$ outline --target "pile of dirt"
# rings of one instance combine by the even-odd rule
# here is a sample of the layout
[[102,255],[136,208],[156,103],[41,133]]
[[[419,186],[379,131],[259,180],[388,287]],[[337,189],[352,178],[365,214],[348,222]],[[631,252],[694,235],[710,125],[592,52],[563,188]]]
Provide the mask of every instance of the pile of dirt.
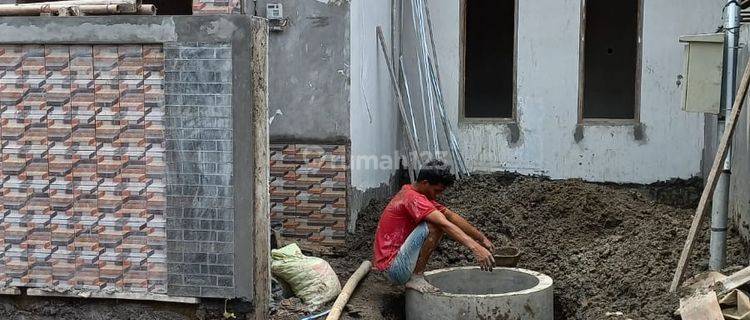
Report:
[[[99,299],[38,297],[20,296],[0,296],[0,319],[17,320],[195,320],[216,320],[223,319],[224,305],[223,300],[203,300],[200,305],[192,305],[157,302]],[[231,310],[227,310],[233,312],[238,319],[244,319],[246,314]]]
[[[510,244],[521,248],[523,255],[519,266],[548,274],[555,280],[555,319],[601,319],[608,313],[622,312],[627,319],[671,319],[678,302],[677,297],[668,293],[668,288],[694,213],[690,207],[700,192],[700,181],[672,181],[649,186],[596,184],[575,180],[553,181],[545,178],[499,173],[486,175],[476,175],[458,182],[439,201],[465,217],[499,244]],[[352,310],[369,310],[361,319],[400,319],[403,315],[403,289],[387,285],[381,275],[372,274],[355,295],[351,304]],[[347,257],[329,259],[344,281],[355,269],[360,261],[371,258],[373,236],[386,201],[375,201],[360,213],[356,234],[347,238]],[[441,243],[429,265],[429,269],[473,264],[473,255],[458,243],[448,240]],[[706,225],[698,241],[687,273],[691,275],[707,269],[708,231]],[[731,234],[728,245],[728,265],[746,265],[746,255],[738,236]]]

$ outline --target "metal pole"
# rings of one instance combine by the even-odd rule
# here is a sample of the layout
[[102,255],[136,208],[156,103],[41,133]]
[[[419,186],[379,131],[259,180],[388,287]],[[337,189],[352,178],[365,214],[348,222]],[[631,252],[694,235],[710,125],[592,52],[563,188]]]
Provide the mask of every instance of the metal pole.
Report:
[[432,25],[432,21],[430,13],[429,4],[425,4],[425,10],[427,27],[429,31],[429,43],[431,50],[433,62],[431,69],[435,76],[436,81],[435,86],[439,104],[444,120],[447,124],[446,135],[449,145],[453,146],[455,154],[458,159],[456,165],[457,171],[469,177],[469,172],[459,146],[458,141],[453,132],[454,132],[451,122],[445,117],[445,100],[442,93],[437,50],[436,49]]
[[420,151],[418,134],[416,128],[416,122],[413,110],[413,106],[407,77],[404,67],[403,60],[403,56],[401,56],[399,60],[400,60],[400,64],[401,74],[403,81],[406,96],[405,97],[410,117],[409,126],[405,129],[411,130],[415,141],[415,148],[413,157],[408,158],[417,160],[413,164],[413,169],[416,170],[421,167],[421,151]]
[[[419,85],[421,96],[422,112],[425,136],[425,141],[427,145],[427,151],[432,154],[427,158],[432,158],[438,152],[433,147],[430,130],[430,123],[428,119],[428,105],[424,77],[421,66],[422,62],[420,53],[416,52],[417,63],[419,78]],[[415,0],[410,0],[411,6],[412,20],[416,39],[419,41],[419,29],[417,19]]]
[[[731,174],[731,142],[728,151],[713,199],[711,228],[709,270],[719,270],[724,268],[726,252],[726,236],[728,221],[729,190]],[[736,69],[739,39],[740,15],[740,6],[736,0],[728,0],[725,9],[725,44],[726,58],[724,70],[725,74],[724,94],[726,111],[724,117],[720,116],[718,125],[719,137],[723,135],[726,124],[726,117],[730,115],[735,98],[736,82]]]

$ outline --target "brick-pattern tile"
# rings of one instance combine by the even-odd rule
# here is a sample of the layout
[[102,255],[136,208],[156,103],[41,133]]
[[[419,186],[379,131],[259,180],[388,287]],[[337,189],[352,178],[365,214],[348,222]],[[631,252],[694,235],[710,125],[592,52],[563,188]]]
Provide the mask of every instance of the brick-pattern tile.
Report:
[[241,12],[240,4],[240,0],[193,0],[193,14],[199,15],[202,14],[237,14]]
[[[154,174],[162,174],[166,167],[167,181],[167,207],[166,211],[168,267],[168,295],[225,298],[234,297],[234,236],[233,147],[231,92],[231,47],[227,44],[191,43],[176,43],[165,46],[165,84],[163,88],[147,83],[145,90],[148,112],[155,116],[164,113],[164,122],[147,120],[146,139],[164,129],[167,139],[165,145],[166,159],[155,161]],[[161,101],[151,101],[161,91],[165,92],[165,108],[160,108]]]
[[163,89],[163,48],[155,45],[1,45],[0,50],[0,141],[3,147],[0,156],[0,214],[0,286],[57,287],[91,290],[108,289],[158,293],[166,293],[165,178],[164,170]]
[[301,247],[317,251],[334,251],[341,248],[345,234],[347,219],[347,188],[348,170],[346,145],[271,144],[271,220],[282,225],[282,237],[297,242]]

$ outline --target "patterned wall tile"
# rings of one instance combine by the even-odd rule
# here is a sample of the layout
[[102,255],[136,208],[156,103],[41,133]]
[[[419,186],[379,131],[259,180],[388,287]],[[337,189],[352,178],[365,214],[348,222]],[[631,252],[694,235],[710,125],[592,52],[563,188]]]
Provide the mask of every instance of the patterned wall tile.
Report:
[[119,73],[118,67],[120,60],[119,50],[117,45],[93,45],[93,65],[94,79],[99,80],[113,80],[118,79]]
[[22,64],[24,53],[21,45],[3,45],[0,49],[0,80],[19,79],[23,76]]
[[346,146],[340,145],[271,144],[271,217],[274,222],[282,225],[282,236],[295,241],[305,248],[317,251],[335,251],[343,245],[347,219],[347,176],[348,172]]
[[23,45],[22,48],[23,59],[22,64],[22,73],[25,78],[46,78],[45,57],[45,46],[41,45]]
[[163,46],[159,45],[143,45],[143,63],[144,81],[156,81],[164,79],[165,65],[165,58]]
[[121,45],[117,47],[118,51],[118,73],[119,75],[118,79],[123,80],[143,80],[144,76],[144,70],[145,66],[144,62],[143,49],[142,45]]
[[48,45],[44,47],[45,53],[44,61],[47,79],[65,79],[69,80],[71,75],[70,68],[71,57],[70,54],[70,46],[62,45]]
[[69,64],[70,74],[72,79],[93,80],[94,78],[94,68],[93,47],[91,46],[73,45],[69,47],[70,60]]
[[[0,201],[0,286],[56,287],[92,290],[108,289],[160,293],[166,293],[166,261],[163,106],[163,49],[154,45],[125,45],[80,46],[56,45],[2,45],[0,49],[0,141],[3,147],[0,153]],[[143,81],[148,76],[148,87]]]

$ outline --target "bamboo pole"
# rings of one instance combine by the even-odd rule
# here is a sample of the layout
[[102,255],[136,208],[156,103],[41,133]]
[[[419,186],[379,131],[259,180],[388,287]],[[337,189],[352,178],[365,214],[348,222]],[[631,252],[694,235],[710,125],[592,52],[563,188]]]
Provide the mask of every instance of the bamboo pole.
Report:
[[118,5],[80,5],[74,6],[66,5],[62,6],[44,5],[46,6],[28,7],[0,7],[0,16],[38,16],[45,13],[59,12],[59,10],[63,10],[74,7],[78,7],[79,12],[87,14],[118,14],[123,12]]
[[737,123],[745,102],[748,88],[750,85],[750,63],[748,63],[745,69],[743,77],[736,96],[731,115],[727,115],[728,117],[726,126],[715,156],[711,171],[710,171],[699,203],[697,208],[683,249],[670,287],[670,292],[675,292],[681,282],[687,265],[687,261],[693,249],[697,233],[703,222],[709,207],[710,199],[718,183],[718,178],[728,152]]
[[53,1],[33,3],[19,4],[1,4],[0,7],[37,7],[45,5],[67,6],[84,5],[116,5],[125,4],[134,6],[138,6],[142,5],[142,0],[67,0],[65,1]]
[[363,261],[359,268],[356,271],[348,280],[333,305],[330,312],[325,320],[338,320],[340,317],[353,292],[356,288],[361,280],[367,275],[372,267],[371,261]]
[[156,15],[157,11],[157,9],[155,5],[149,4],[145,4],[138,7],[137,14],[140,15]]
[[71,1],[45,2],[41,3],[19,4],[15,5],[11,4],[0,4],[0,16],[37,16],[44,13],[57,13],[61,10],[70,10],[71,7],[78,7],[80,12],[87,14],[110,14],[133,13],[138,13],[140,2],[139,0],[77,0]]

